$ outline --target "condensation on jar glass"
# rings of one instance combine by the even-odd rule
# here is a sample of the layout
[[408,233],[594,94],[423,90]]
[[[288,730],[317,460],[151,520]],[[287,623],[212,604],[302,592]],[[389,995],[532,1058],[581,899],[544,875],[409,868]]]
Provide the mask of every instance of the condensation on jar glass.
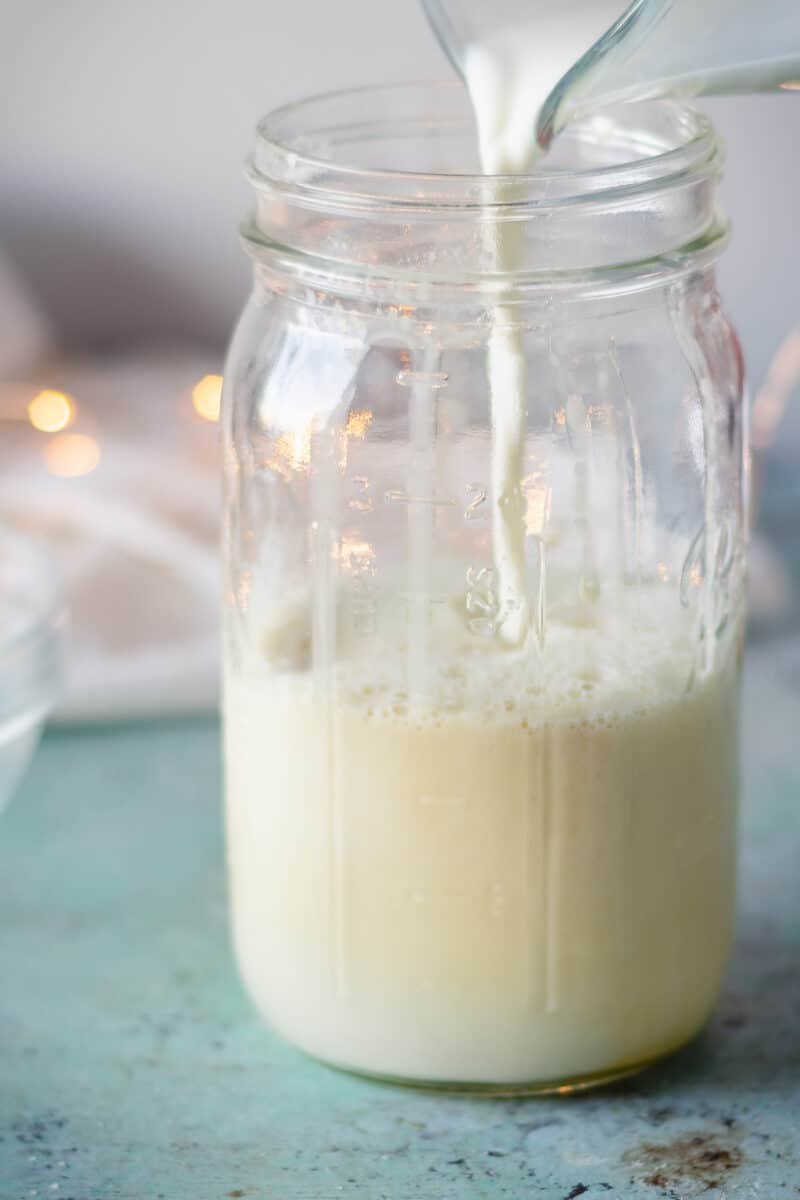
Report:
[[[223,409],[225,460],[225,740],[227,829],[234,939],[241,972],[255,1003],[276,1029],[314,1056],[360,1072],[438,1085],[530,1090],[587,1085],[632,1071],[682,1045],[702,1027],[715,1005],[731,941],[735,882],[739,672],[743,620],[747,474],[740,351],[717,295],[713,266],[726,234],[713,200],[720,150],[705,116],[671,102],[628,105],[604,112],[602,139],[589,119],[558,139],[544,174],[501,184],[479,175],[468,103],[458,87],[391,87],[315,99],[264,120],[249,169],[257,206],[243,230],[255,284],[230,349]],[[514,229],[513,268],[497,273],[496,244]],[[517,366],[508,403],[500,369],[512,345]]]

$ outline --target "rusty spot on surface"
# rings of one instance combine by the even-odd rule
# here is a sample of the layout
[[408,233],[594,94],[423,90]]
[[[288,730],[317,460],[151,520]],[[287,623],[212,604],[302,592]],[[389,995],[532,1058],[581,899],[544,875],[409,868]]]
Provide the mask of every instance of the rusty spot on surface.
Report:
[[707,1133],[691,1134],[664,1144],[645,1144],[625,1156],[626,1160],[643,1172],[641,1181],[653,1187],[664,1189],[683,1183],[691,1182],[705,1185],[706,1190],[720,1187],[728,1173],[740,1167],[743,1161],[743,1154],[737,1146]]
[[233,1198],[233,1200],[239,1200],[247,1194],[242,1189],[234,1189],[228,1193],[228,1197]]

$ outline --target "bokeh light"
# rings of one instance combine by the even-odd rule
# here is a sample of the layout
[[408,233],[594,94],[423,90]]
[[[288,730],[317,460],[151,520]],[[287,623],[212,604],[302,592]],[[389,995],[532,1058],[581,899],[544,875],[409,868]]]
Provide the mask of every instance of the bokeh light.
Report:
[[95,438],[82,434],[61,434],[46,443],[44,453],[48,468],[54,474],[64,477],[76,477],[85,475],[93,471],[100,461],[101,454],[99,445]]
[[223,380],[223,376],[210,374],[203,377],[192,389],[192,401],[194,409],[201,418],[208,421],[219,421]]
[[72,397],[67,394],[56,390],[46,389],[39,392],[30,402],[27,409],[30,422],[37,430],[48,433],[58,432],[68,427],[74,419],[76,412],[76,406]]

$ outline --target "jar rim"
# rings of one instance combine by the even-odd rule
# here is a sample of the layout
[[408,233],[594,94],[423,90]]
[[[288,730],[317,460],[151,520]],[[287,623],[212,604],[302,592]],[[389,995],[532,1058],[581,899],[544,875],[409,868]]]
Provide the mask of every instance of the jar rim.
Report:
[[[689,104],[675,100],[647,100],[622,104],[575,122],[560,137],[566,138],[595,130],[600,138],[607,130],[613,113],[629,119],[628,145],[632,152],[630,158],[597,166],[571,168],[553,167],[547,157],[532,172],[510,175],[487,175],[479,171],[412,169],[343,160],[319,150],[335,146],[337,133],[348,142],[369,129],[415,119],[430,124],[433,114],[442,122],[439,104],[443,105],[445,124],[472,119],[464,86],[458,81],[369,85],[325,92],[276,108],[261,118],[256,127],[256,148],[247,165],[248,176],[256,188],[273,185],[309,187],[311,181],[319,203],[327,196],[337,208],[346,196],[350,205],[376,203],[423,209],[432,207],[541,209],[577,203],[585,205],[642,190],[661,190],[703,175],[713,177],[721,172],[722,145],[709,118]],[[660,115],[678,142],[670,145],[636,132],[633,118]],[[362,113],[357,129],[352,120],[337,130],[335,112],[351,106]],[[453,115],[453,101],[463,110],[459,118]],[[435,110],[429,105],[434,96],[438,102]],[[513,198],[507,198],[507,190],[513,185]]]
[[[710,120],[691,106],[668,99],[617,104],[573,123],[558,137],[545,163],[528,175],[488,176],[478,172],[475,122],[465,87],[457,83],[393,84],[326,93],[277,110],[261,120],[247,173],[256,194],[255,210],[241,228],[244,245],[265,280],[292,277],[311,290],[336,289],[340,296],[379,291],[420,298],[420,288],[466,297],[470,288],[497,295],[554,287],[623,290],[654,286],[667,275],[678,276],[713,262],[727,239],[727,226],[716,208],[713,183],[721,173],[722,149]],[[496,235],[500,226],[516,226],[517,259],[511,268],[497,263]]]

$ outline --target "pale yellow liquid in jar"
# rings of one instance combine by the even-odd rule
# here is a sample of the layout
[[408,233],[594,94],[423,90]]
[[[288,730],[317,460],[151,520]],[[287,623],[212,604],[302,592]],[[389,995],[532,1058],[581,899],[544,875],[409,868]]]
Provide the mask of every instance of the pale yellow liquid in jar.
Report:
[[314,1055],[351,1068],[412,1079],[509,1085],[583,1078],[644,1062],[678,1047],[701,1027],[714,1005],[729,947],[734,893],[737,748],[737,669],[733,645],[713,675],[687,689],[693,663],[692,639],[655,595],[646,597],[647,627],[642,626],[640,604],[553,617],[544,669],[530,657],[478,649],[454,612],[438,615],[430,706],[408,712],[398,669],[404,660],[403,623],[382,612],[380,642],[363,649],[344,638],[328,690],[320,695],[303,659],[302,616],[271,626],[263,648],[283,668],[265,679],[263,659],[228,677],[226,688],[228,831],[235,941],[242,973],[258,1006],[278,1030]]

